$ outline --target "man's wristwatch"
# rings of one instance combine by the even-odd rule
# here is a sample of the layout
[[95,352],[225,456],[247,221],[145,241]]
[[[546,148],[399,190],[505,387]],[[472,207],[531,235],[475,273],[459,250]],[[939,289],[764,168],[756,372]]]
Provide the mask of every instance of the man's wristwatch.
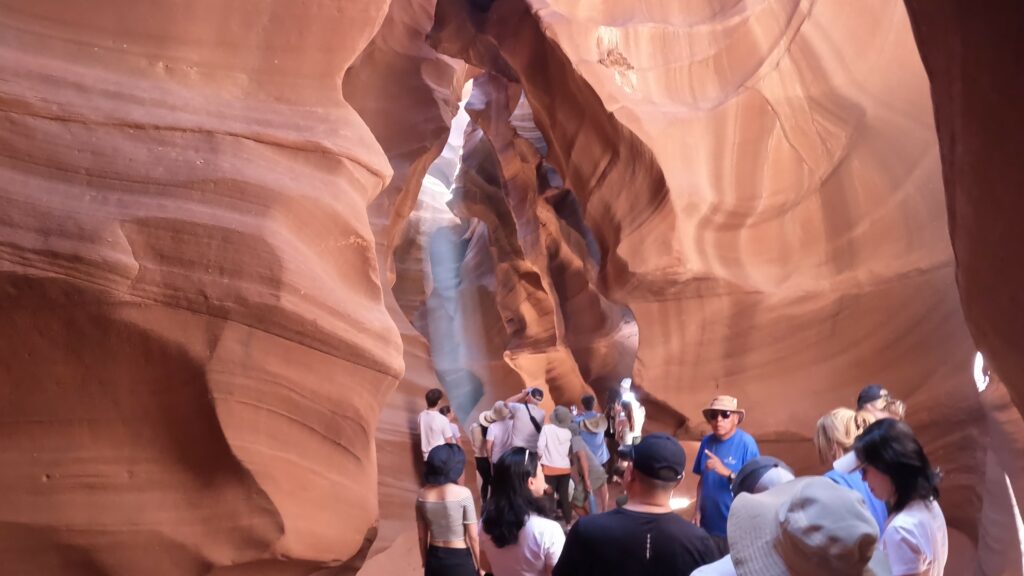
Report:
[[731,471],[728,477],[730,484],[731,484],[735,481],[736,477],[736,473]]

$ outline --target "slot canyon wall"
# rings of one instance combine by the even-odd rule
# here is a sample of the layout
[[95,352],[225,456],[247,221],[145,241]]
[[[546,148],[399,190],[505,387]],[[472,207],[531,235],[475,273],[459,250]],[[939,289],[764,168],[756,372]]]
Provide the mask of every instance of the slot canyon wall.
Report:
[[311,574],[330,566],[335,574],[354,573],[375,538],[378,525],[376,423],[403,373],[402,339],[384,304],[368,207],[392,175],[388,159],[368,127],[339,91],[342,76],[371,40],[388,12],[386,0],[306,3],[232,1],[210,4],[102,0],[88,3],[2,1],[0,7],[0,283],[4,321],[0,336],[0,491],[0,565],[5,574]]
[[[525,385],[545,385],[553,402],[572,402],[588,388],[602,393],[632,375],[648,408],[648,429],[670,431],[693,448],[704,430],[698,411],[717,392],[739,395],[764,452],[783,457],[804,473],[818,473],[809,438],[820,413],[852,402],[861,385],[879,381],[910,404],[909,420],[944,473],[943,503],[955,548],[948,574],[1021,575],[1020,548],[1010,501],[1024,491],[1018,448],[1024,440],[1019,387],[1020,299],[1007,242],[1022,234],[1011,222],[1020,173],[998,181],[1021,137],[995,111],[1012,108],[1022,80],[999,72],[1018,37],[1009,17],[989,47],[983,19],[962,3],[809,0],[584,2],[577,0],[385,0],[223,3],[215,7],[107,0],[70,8],[65,2],[0,0],[0,290],[5,319],[0,360],[0,566],[12,574],[386,575],[419,570],[412,510],[421,465],[414,423],[426,388],[444,386],[461,423]],[[1000,373],[981,395],[971,381],[972,333]],[[978,76],[1005,83],[960,90],[969,63],[981,62]]]

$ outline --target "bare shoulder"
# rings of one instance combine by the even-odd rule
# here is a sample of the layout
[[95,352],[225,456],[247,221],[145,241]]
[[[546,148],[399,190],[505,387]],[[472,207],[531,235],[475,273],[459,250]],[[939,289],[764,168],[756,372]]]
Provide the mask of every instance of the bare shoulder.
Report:
[[420,489],[418,493],[418,499],[430,502],[431,501],[443,500],[443,493],[440,491],[441,487],[435,486],[427,486]]
[[448,493],[453,499],[468,497],[472,497],[472,493],[468,487],[457,484],[447,485]]

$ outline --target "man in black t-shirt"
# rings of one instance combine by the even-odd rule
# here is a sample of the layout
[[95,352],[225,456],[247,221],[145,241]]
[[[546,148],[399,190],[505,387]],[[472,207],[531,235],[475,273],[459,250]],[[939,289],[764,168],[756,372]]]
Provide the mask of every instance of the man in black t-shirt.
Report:
[[682,480],[686,463],[685,451],[675,439],[665,434],[657,433],[646,436],[639,444],[632,447],[632,461],[627,468],[624,480],[628,501],[624,507],[602,514],[581,518],[569,532],[560,558],[553,571],[554,576],[687,576],[695,569],[718,559],[720,555],[710,536],[704,531],[674,513],[669,505],[672,492]]

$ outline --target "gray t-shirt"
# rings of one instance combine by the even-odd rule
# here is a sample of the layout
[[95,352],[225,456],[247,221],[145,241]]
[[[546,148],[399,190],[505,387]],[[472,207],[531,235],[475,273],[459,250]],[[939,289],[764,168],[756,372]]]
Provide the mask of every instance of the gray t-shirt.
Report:
[[511,412],[512,425],[512,446],[524,448],[536,452],[538,448],[539,432],[531,420],[530,415],[542,426],[546,415],[545,411],[536,405],[513,403],[508,406]]
[[[605,477],[605,472],[602,465],[588,447],[582,437],[577,435],[571,439],[570,445],[572,453],[584,453],[588,463],[588,474],[592,480],[592,483],[595,483],[596,479]],[[578,468],[574,461],[574,466],[579,474],[583,473]]]

